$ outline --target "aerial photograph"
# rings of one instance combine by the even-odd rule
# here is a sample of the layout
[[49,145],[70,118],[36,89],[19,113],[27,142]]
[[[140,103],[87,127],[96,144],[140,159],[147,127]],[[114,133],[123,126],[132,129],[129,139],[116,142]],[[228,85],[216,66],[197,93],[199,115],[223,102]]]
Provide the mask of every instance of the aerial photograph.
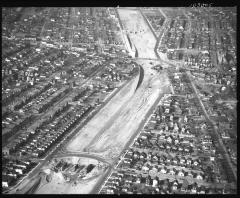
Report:
[[190,6],[186,7],[117,7],[2,7],[2,186],[2,194],[189,194],[237,194],[237,48],[237,7]]

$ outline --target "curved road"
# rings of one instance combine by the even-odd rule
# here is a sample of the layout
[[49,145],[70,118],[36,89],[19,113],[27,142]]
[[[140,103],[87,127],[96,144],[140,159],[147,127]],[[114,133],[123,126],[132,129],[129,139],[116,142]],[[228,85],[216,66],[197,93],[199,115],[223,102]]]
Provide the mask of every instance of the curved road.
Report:
[[87,153],[81,152],[83,153],[75,152],[66,152],[68,153],[57,154],[53,157],[55,158],[66,157],[76,156],[77,157],[84,157],[88,158],[95,159],[102,162],[107,164],[111,166],[111,163],[106,160],[103,158],[99,156],[93,154]]

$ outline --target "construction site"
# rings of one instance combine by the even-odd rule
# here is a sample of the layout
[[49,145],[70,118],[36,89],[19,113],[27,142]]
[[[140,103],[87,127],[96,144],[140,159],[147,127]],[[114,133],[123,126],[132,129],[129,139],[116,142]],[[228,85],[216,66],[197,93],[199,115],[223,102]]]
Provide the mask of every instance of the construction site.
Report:
[[152,69],[152,64],[157,65],[158,61],[154,52],[154,49],[156,41],[154,36],[152,35],[151,31],[138,10],[118,9],[119,15],[122,21],[124,27],[129,34],[129,38],[137,49],[139,58],[147,58],[152,59],[156,58],[156,60],[147,60],[141,59],[135,61],[143,67],[143,77],[141,85],[137,88],[138,83],[140,79],[140,74],[131,81],[116,95],[109,102],[93,119],[89,121],[86,125],[69,143],[64,151],[77,153],[88,152],[88,153],[100,156],[107,160],[113,161],[118,158],[128,141],[138,130],[139,126],[145,119],[147,114],[156,101],[160,99],[165,94],[170,93],[169,83],[167,74],[163,72],[160,74]]
[[54,158],[42,168],[39,174],[28,181],[28,185],[24,182],[18,189],[16,193],[19,194],[33,194],[31,193],[38,194],[87,194],[91,193],[93,187],[104,174],[106,174],[108,167],[108,165],[99,161],[95,159],[90,158],[76,157],[72,156],[74,157],[70,157]]
[[2,120],[3,135],[2,182],[3,194],[149,194],[227,194],[235,191],[237,178],[236,85],[236,66],[235,27],[236,10],[228,8],[211,8],[206,9],[190,8],[129,7],[119,8],[72,8],[15,8],[3,8],[4,52],[3,71],[4,83],[3,90],[4,94]]

